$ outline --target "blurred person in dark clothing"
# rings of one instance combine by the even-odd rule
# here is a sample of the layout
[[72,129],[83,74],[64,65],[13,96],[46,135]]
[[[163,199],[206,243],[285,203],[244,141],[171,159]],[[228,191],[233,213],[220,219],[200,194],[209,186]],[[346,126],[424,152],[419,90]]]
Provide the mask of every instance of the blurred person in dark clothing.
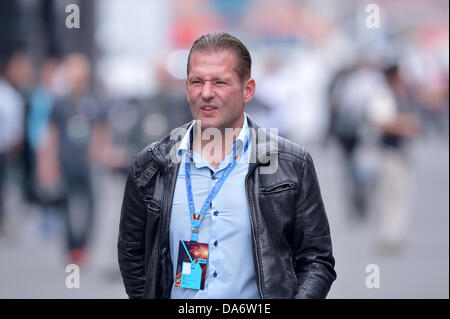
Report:
[[189,105],[184,96],[184,85],[183,81],[178,80],[171,76],[168,71],[166,59],[160,59],[155,63],[156,75],[158,82],[158,86],[155,94],[140,100],[136,99],[124,100],[117,99],[113,100],[108,103],[107,116],[112,132],[112,136],[113,144],[124,151],[127,155],[127,159],[121,163],[125,174],[128,174],[128,165],[132,155],[135,154],[145,146],[160,139],[160,138],[169,133],[170,127],[176,127],[192,119],[189,109]]
[[11,75],[11,55],[0,56],[0,233],[5,231],[4,221],[5,213],[4,187],[6,179],[7,158],[11,155],[17,156],[18,152],[22,146],[23,142],[23,121],[25,109],[25,103],[23,98],[20,93],[15,88],[12,82]]
[[59,63],[58,59],[51,57],[47,57],[40,67],[39,82],[36,88],[32,91],[30,101],[30,107],[26,121],[26,139],[29,146],[30,178],[31,197],[41,206],[43,215],[42,231],[44,236],[50,235],[56,225],[59,213],[58,208],[59,203],[55,201],[40,189],[36,174],[36,161],[37,153],[42,143],[42,139],[47,131],[53,107],[56,99],[56,95],[54,87],[55,81],[55,75],[58,71]]
[[383,75],[376,66],[365,61],[359,61],[342,69],[336,73],[330,83],[328,90],[328,101],[330,109],[330,116],[328,136],[334,138],[342,151],[346,167],[346,189],[351,205],[349,210],[349,217],[357,221],[364,221],[367,217],[370,205],[371,188],[375,179],[375,172],[365,163],[366,159],[361,156],[369,143],[368,137],[375,140],[377,136],[370,136],[366,133],[368,125],[367,111],[375,89],[383,84]]
[[168,72],[167,63],[167,59],[160,59],[156,65],[156,74],[159,86],[157,92],[147,100],[143,101],[143,108],[145,112],[144,120],[142,124],[142,129],[141,136],[144,136],[145,140],[144,144],[140,145],[140,149],[149,143],[156,141],[169,133],[170,129],[182,125],[193,118],[189,110],[189,105],[184,95],[184,82],[175,78]]
[[105,148],[104,137],[107,130],[103,119],[104,113],[100,104],[91,91],[91,66],[87,57],[79,53],[73,53],[64,58],[62,65],[70,90],[66,97],[56,100],[50,116],[50,122],[46,138],[38,152],[38,176],[42,189],[54,199],[63,202],[65,213],[66,237],[66,246],[69,253],[69,262],[84,266],[86,259],[86,250],[92,233],[94,217],[94,200],[91,186],[90,173],[90,164],[94,161],[101,161],[105,155]]
[[380,204],[380,211],[379,237],[381,251],[389,253],[398,251],[404,243],[404,241],[412,211],[413,190],[414,182],[411,169],[411,165],[407,150],[407,142],[419,133],[420,123],[416,114],[417,110],[415,103],[407,89],[405,82],[402,78],[397,64],[385,68],[384,72],[386,79],[386,87],[378,91],[376,97],[372,102],[369,109],[370,120],[381,130],[381,154],[380,159],[381,169],[378,186],[381,193]]
[[[30,108],[27,120],[27,137],[32,151],[31,156],[32,167],[35,168],[36,158],[36,153],[48,128],[49,121],[56,98],[57,98],[53,88],[55,77],[59,64],[55,58],[47,58],[42,64],[39,77],[39,82],[35,89],[32,91],[30,103]],[[32,175],[35,175],[33,170]]]

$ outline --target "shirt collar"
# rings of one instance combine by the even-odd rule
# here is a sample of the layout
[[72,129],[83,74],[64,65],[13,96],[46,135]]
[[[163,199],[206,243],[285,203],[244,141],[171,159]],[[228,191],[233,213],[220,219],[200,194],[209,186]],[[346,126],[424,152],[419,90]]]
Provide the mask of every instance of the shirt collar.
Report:
[[237,138],[236,139],[236,145],[237,149],[236,149],[238,154],[241,153],[246,143],[248,143],[249,136],[248,132],[249,132],[247,117],[246,113],[244,113],[244,122],[239,134]]
[[[179,159],[186,153],[192,158],[191,145],[191,136],[195,121],[193,121],[190,125],[186,133],[181,141],[180,145],[177,150],[177,155]],[[241,153],[245,145],[249,140],[249,130],[247,118],[247,114],[244,112],[244,122],[239,134],[236,140],[236,148],[237,154]]]
[[189,152],[191,148],[190,146],[191,142],[190,139],[192,130],[195,123],[195,121],[193,121],[188,128],[186,133],[181,141],[180,145],[177,150],[177,155],[179,159],[187,152]]

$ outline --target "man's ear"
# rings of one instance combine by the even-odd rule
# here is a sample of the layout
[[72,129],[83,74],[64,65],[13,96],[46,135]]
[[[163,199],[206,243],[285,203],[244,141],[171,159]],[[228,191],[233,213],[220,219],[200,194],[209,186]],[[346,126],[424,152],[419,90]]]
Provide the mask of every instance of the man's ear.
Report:
[[188,88],[188,79],[186,79],[185,84],[186,96],[189,103],[190,103],[189,99]]
[[253,97],[255,93],[256,84],[254,79],[253,78],[249,78],[251,79],[247,80],[244,86],[244,103],[246,103],[250,101]]

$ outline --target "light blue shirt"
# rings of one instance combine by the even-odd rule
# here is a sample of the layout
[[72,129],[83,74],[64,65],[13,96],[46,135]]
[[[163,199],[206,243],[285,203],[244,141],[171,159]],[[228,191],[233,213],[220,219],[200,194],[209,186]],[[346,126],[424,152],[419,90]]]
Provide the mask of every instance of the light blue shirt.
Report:
[[[245,180],[248,170],[251,151],[251,139],[246,114],[244,124],[236,140],[237,153],[240,157],[235,168],[231,172],[206,213],[200,226],[198,242],[209,244],[209,256],[204,290],[197,290],[173,286],[171,293],[171,299],[212,298],[260,298],[257,285],[253,259],[251,226],[245,187]],[[176,274],[179,244],[180,240],[191,240],[191,223],[187,199],[185,179],[185,162],[189,161],[190,145],[190,135],[194,125],[191,125],[182,140],[178,152],[181,161],[175,188],[170,223],[170,246],[174,279]],[[197,153],[193,152],[192,156],[191,171],[192,187],[196,213],[200,210],[215,183],[232,160],[232,150],[216,170]],[[248,151],[243,154],[244,145],[248,139]]]
[[47,90],[42,87],[37,87],[34,91],[31,97],[30,112],[27,123],[28,127],[28,137],[30,141],[31,146],[35,151],[39,147],[39,143],[40,139],[44,132],[50,117],[50,114],[53,106],[54,98]]

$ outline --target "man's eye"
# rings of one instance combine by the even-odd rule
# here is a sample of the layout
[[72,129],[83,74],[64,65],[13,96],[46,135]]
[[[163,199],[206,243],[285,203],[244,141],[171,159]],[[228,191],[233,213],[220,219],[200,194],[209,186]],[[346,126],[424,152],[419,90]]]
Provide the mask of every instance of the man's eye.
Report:
[[198,80],[191,81],[191,84],[200,84],[200,81],[199,80]]
[[221,81],[216,81],[216,85],[217,84],[221,85],[226,84],[225,82]]

